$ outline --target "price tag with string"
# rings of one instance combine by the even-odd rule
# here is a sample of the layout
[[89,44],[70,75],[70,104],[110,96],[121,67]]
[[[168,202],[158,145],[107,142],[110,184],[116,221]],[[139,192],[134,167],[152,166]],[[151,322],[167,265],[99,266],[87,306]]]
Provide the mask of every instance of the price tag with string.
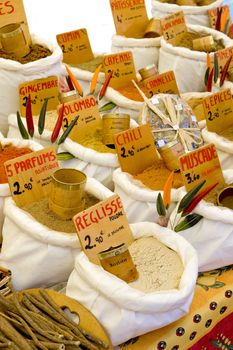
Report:
[[[102,122],[97,103],[95,98],[93,95],[89,95],[89,96],[71,101],[64,104],[64,115],[62,129],[66,130],[72,121],[78,116],[78,120],[77,120],[76,124],[70,133],[69,138],[74,141],[77,142],[86,135],[93,134],[96,130],[96,129],[101,127]],[[58,105],[58,114],[62,106],[63,105]]]
[[220,163],[218,156],[217,151],[214,144],[209,144],[199,148],[180,157],[179,158],[180,164],[180,168],[186,190],[188,191],[194,187],[203,180],[206,180],[206,182],[202,189],[203,189],[218,182],[218,186],[225,183]]
[[85,62],[91,61],[94,57],[90,43],[87,31],[85,28],[76,30],[56,35],[57,41],[62,50],[63,54],[63,61],[68,64],[79,64]]
[[203,104],[204,112],[206,120],[207,127],[209,131],[219,133],[233,126],[233,102],[231,93],[231,89],[225,89],[203,99]]
[[169,71],[162,74],[160,74],[154,77],[146,79],[147,80],[143,81],[144,91],[145,95],[149,98],[153,97],[156,94],[163,93],[180,95],[176,80],[175,75],[173,71]]
[[47,196],[50,190],[51,175],[59,168],[59,164],[57,160],[56,153],[54,147],[49,147],[42,150],[35,152],[29,153],[25,155],[15,158],[4,163],[5,170],[8,180],[12,196],[17,206],[21,207],[39,200],[42,198]]
[[170,43],[175,45],[178,44],[181,38],[187,31],[184,14],[183,11],[181,11],[162,19],[161,18],[161,23],[163,34],[164,39]]
[[73,219],[81,245],[83,250],[88,257],[90,261],[96,264],[99,264],[98,253],[107,249],[124,243],[128,245],[133,242],[133,236],[126,217],[120,197],[117,195],[113,195],[107,199],[75,215]]
[[106,77],[107,77],[110,72],[113,71],[113,74],[110,82],[109,85],[110,86],[114,88],[119,88],[128,85],[131,81],[132,80],[136,80],[136,71],[134,63],[133,55],[131,51],[126,51],[128,52],[120,52],[115,54],[105,55],[104,54],[103,60],[103,64],[104,70]]
[[127,172],[133,175],[137,174],[141,172],[159,160],[159,156],[156,149],[150,125],[149,124],[145,124],[135,128],[127,130],[114,135],[115,144],[119,161],[122,171]]
[[[217,63],[218,61],[219,75],[221,76],[223,69],[229,58],[233,56],[233,46],[220,50],[216,51]],[[228,72],[232,69],[233,65],[233,59],[231,59],[228,69]]]
[[56,76],[51,76],[46,78],[38,79],[26,82],[19,85],[18,89],[20,101],[20,112],[23,117],[27,116],[26,115],[26,111],[27,99],[30,94],[31,99],[31,103],[32,113],[34,116],[39,115],[42,105],[47,97],[48,101],[46,111],[55,110],[59,104],[58,93],[58,80]]
[[118,35],[122,35],[131,38],[142,37],[147,25],[149,21],[148,18],[145,4],[145,0],[130,1],[120,0],[109,0],[110,2],[111,9],[115,26],[116,32]]

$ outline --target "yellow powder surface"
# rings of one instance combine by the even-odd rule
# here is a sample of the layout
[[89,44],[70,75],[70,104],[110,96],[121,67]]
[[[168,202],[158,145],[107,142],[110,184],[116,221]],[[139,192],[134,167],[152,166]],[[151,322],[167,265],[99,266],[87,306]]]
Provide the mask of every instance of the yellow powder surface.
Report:
[[[163,161],[159,161],[146,169],[141,173],[134,175],[134,179],[138,180],[142,182],[144,186],[153,190],[163,190],[166,181],[171,172],[165,165]],[[184,185],[182,177],[180,173],[181,172],[175,172],[174,175],[173,188],[178,188]]]
[[[103,55],[100,55],[95,57],[92,60],[85,62],[74,65],[73,66],[77,67],[77,68],[91,72],[95,72],[96,68],[101,64],[102,64],[103,59]],[[103,66],[101,69],[102,72],[104,72]]]
[[192,109],[192,110],[198,121],[204,120],[205,118],[203,103],[202,104],[203,99],[201,98],[192,98],[187,101],[187,102]]
[[[189,49],[192,50],[193,50],[193,46],[192,42],[195,38],[196,39],[203,37],[208,35],[207,34],[195,33],[187,32],[183,34],[179,42],[175,45],[174,46],[184,47]],[[224,46],[221,41],[222,40],[214,40],[215,44],[214,48],[209,52],[214,52],[220,50],[224,48]]]
[[108,147],[102,142],[102,129],[96,129],[94,133],[95,134],[83,135],[83,137],[80,137],[78,143],[79,143],[85,147],[92,149],[98,152],[105,153],[116,153],[116,150]]

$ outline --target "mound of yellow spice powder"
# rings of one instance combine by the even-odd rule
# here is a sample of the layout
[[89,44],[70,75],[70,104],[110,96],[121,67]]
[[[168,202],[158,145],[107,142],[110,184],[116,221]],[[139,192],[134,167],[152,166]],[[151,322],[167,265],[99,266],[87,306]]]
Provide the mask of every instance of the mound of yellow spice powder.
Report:
[[108,147],[102,142],[102,129],[96,129],[94,133],[90,133],[89,135],[83,135],[83,137],[80,137],[78,141],[79,144],[83,145],[83,146],[94,150],[98,152],[105,153],[116,153],[116,150]]
[[[206,34],[196,33],[187,32],[183,34],[179,42],[173,46],[177,46],[187,48],[194,51],[192,41],[195,39],[199,39],[199,38],[207,36]],[[222,40],[214,40],[215,45],[214,46],[213,50],[210,50],[210,52],[214,52],[220,50],[224,48],[224,46],[221,41]]]
[[[167,167],[166,169],[165,163],[161,160],[160,160],[148,168],[143,171],[143,172],[136,175],[134,175],[134,179],[141,181],[146,187],[151,189],[154,190],[163,190],[166,181],[171,172]],[[174,175],[173,188],[178,188],[184,185],[182,177],[180,173],[181,172],[175,172]]]
[[[68,233],[75,233],[76,231],[74,224],[72,219],[62,219],[52,211],[49,207],[49,203],[48,198],[43,198],[38,201],[29,204],[22,208],[26,211],[38,222],[52,230]],[[87,209],[92,206],[98,203],[100,200],[94,196],[86,192],[85,193],[85,205],[84,209]]]

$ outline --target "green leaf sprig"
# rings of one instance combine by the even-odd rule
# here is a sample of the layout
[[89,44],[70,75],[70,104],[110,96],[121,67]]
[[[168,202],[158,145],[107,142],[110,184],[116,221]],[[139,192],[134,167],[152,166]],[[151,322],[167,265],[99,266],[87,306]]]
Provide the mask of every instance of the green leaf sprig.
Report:
[[[190,228],[198,223],[202,219],[202,215],[197,214],[192,212],[196,206],[211,190],[215,188],[218,183],[211,185],[207,187],[199,193],[199,192],[206,182],[206,180],[201,180],[197,185],[187,192],[180,202],[178,206],[174,221],[174,227],[172,227],[175,232],[179,232],[186,229]],[[166,207],[164,203],[164,199],[162,197],[160,192],[157,198],[156,204],[158,213],[160,218],[167,218],[167,210],[170,206]],[[177,224],[176,219],[179,214],[179,219]],[[163,221],[159,220],[158,223]]]

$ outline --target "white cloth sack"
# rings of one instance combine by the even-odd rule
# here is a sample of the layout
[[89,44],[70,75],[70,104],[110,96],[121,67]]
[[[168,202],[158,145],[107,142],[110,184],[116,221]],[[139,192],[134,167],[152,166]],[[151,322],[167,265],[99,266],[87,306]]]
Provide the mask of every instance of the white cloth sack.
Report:
[[[112,173],[115,169],[119,167],[119,163],[118,159],[117,154],[109,153],[104,153],[98,152],[94,150],[83,146],[73,141],[68,137],[63,144],[59,147],[58,152],[68,152],[72,154],[76,158],[68,160],[61,161],[62,168],[72,168],[77,169],[83,171],[87,175],[95,178],[103,184],[108,188],[113,189]],[[130,127],[134,128],[139,125],[132,119],[130,121]]]
[[[124,207],[129,222],[132,223],[140,222],[144,221],[155,222],[157,221],[159,216],[157,212],[156,205],[157,197],[159,193],[163,194],[163,191],[155,191],[145,187],[138,181],[132,178],[134,177],[127,172],[122,172],[120,168],[117,168],[113,173],[114,190],[120,197]],[[172,189],[171,194],[171,204],[169,210],[170,213],[174,208],[177,201],[178,201],[180,189]]]
[[188,312],[193,296],[197,274],[197,261],[196,252],[187,241],[176,235],[170,230],[155,224],[146,222],[132,224],[131,228],[135,239],[146,236],[153,236],[179,254],[184,265],[184,269],[178,289],[173,289],[165,291],[157,291],[150,293],[145,293],[135,289],[119,278],[104,270],[101,266],[91,263],[83,252],[77,255],[75,262],[75,267],[68,280],[66,294],[82,303],[86,307],[94,314],[108,332],[112,341],[113,345],[117,345],[132,338],[167,325],[182,317]]
[[[179,89],[181,93],[185,92],[196,91],[206,91],[206,88],[204,84],[204,77],[206,69],[206,53],[204,52],[194,51],[187,48],[181,47],[176,47],[170,44],[162,38],[161,41],[161,47],[159,57],[159,72],[163,73],[170,70],[174,71]],[[195,33],[200,33],[208,35],[211,34],[213,38],[218,40],[221,39],[225,48],[231,46],[232,46],[232,40],[222,33],[218,31],[205,27],[197,25],[187,25],[188,31]],[[210,56],[213,62],[213,57],[214,53],[210,53]]]
[[202,135],[205,142],[206,143],[214,143],[215,147],[216,147],[221,166],[223,170],[232,169],[233,169],[233,141],[231,141],[221,136],[216,133],[208,131],[207,127],[205,127],[202,131]]
[[[7,198],[4,205],[5,220],[3,226],[3,242],[0,257],[0,266],[8,268],[12,271],[13,276],[12,279],[14,290],[20,290],[37,287],[48,287],[60,282],[66,281],[74,266],[74,260],[75,256],[81,249],[78,238],[76,233],[65,233],[52,230],[36,221],[30,214],[16,206],[14,202],[11,198]],[[86,191],[91,194],[102,200],[103,200],[114,194],[93,178],[87,178]]]
[[8,126],[7,120],[9,113],[15,113],[19,108],[19,104],[18,85],[25,82],[37,79],[45,78],[53,75],[58,76],[62,74],[62,67],[61,63],[62,59],[62,52],[58,44],[53,44],[32,34],[32,42],[35,44],[40,44],[48,48],[52,51],[52,55],[38,60],[36,61],[24,64],[11,60],[0,58],[0,103],[1,107],[0,118],[0,130],[5,136],[7,133]]
[[112,38],[111,49],[113,53],[128,51],[131,51],[133,55],[135,67],[137,71],[138,70],[152,64],[158,65],[160,45],[161,37],[153,38],[139,38],[141,39],[134,38],[130,38],[120,35],[113,35]]
[[212,93],[214,93],[218,92],[222,90],[229,89],[231,89],[231,94],[233,94],[233,82],[225,80],[222,86],[220,88],[219,83],[220,80],[218,79],[217,83],[213,85],[212,89]]
[[[33,141],[29,140],[21,140],[17,139],[3,138],[1,134],[0,133],[1,144],[4,146],[10,144],[20,148],[23,147],[27,147],[31,149],[33,151],[38,151],[42,149],[43,147],[39,144]],[[2,240],[2,234],[1,234],[4,217],[3,209],[4,201],[5,198],[11,195],[10,189],[8,183],[4,183],[6,184],[0,184],[0,244]]]
[[[198,258],[199,271],[206,271],[222,267],[228,265],[233,264],[233,256],[232,252],[233,248],[233,210],[223,207],[219,207],[202,200],[196,207],[193,212],[202,215],[203,217],[196,225],[186,230],[181,231],[177,234],[185,238],[190,243],[191,243],[197,252]],[[223,172],[225,180],[227,184],[233,183],[233,170],[231,169]],[[171,222],[174,222],[174,216],[176,213],[176,208],[171,215]],[[185,195],[186,191],[180,191],[180,199]]]
[[151,8],[152,16],[156,18],[163,18],[173,14],[180,11],[183,11],[185,16],[185,20],[187,24],[192,24],[210,27],[209,23],[208,10],[210,10],[218,7],[222,5],[223,1],[224,0],[218,0],[208,5],[204,6],[180,6],[175,4],[160,2],[161,1],[152,0],[151,3]]
[[[51,146],[51,140],[52,131],[46,129],[45,128],[41,136],[38,132],[37,123],[34,122],[35,131],[34,132],[33,140],[38,143],[45,147],[47,147]],[[8,138],[22,138],[18,127],[17,118],[16,114],[10,114],[8,117],[8,125],[9,127],[7,135]],[[22,121],[25,127],[26,127],[26,118],[22,118]],[[62,129],[60,134],[63,132]]]

